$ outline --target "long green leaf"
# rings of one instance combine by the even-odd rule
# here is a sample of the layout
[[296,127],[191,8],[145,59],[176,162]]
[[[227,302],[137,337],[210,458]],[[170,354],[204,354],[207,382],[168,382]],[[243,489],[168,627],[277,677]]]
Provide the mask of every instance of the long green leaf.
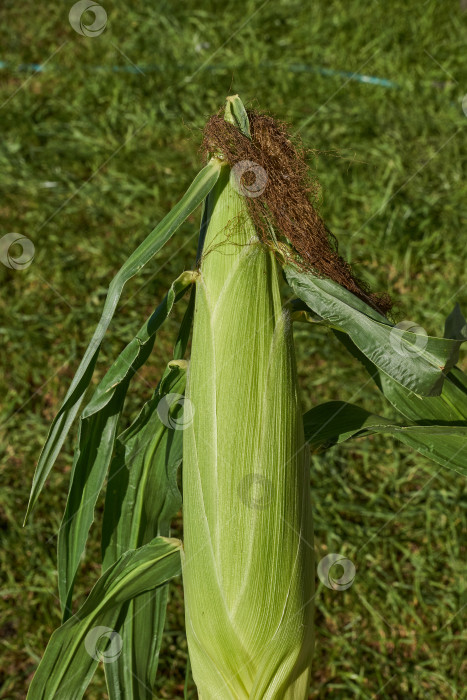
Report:
[[108,403],[120,384],[133,377],[136,372],[145,362],[153,348],[156,332],[172,312],[173,305],[179,301],[197,278],[198,272],[185,271],[174,281],[161,303],[140,329],[135,337],[125,348],[101,381],[89,403],[83,411],[82,415],[85,419],[98,411]]
[[125,283],[139,271],[162,247],[185,220],[203,201],[218,179],[221,165],[217,159],[213,159],[199,173],[182,198],[126,261],[110,284],[101,318],[57,415],[53,422],[38,462],[33,481],[25,522],[36,502],[40,492],[57,457],[67,433],[75,417],[84,394],[90,382],[103,338],[113,316]]
[[[103,540],[104,570],[126,550],[141,546],[157,535],[169,536],[170,522],[181,506],[181,497],[177,484],[177,472],[182,459],[182,431],[169,428],[160,420],[159,407],[168,395],[181,396],[185,389],[186,377],[186,362],[173,360],[169,365],[169,372],[162,381],[154,397],[149,401],[133,424],[118,438],[116,454],[112,464],[107,489],[104,517]],[[110,700],[121,698],[128,700],[152,700],[167,603],[167,587],[140,596],[130,602],[122,612],[123,621],[119,630],[123,640],[122,654],[114,664],[105,667]],[[175,403],[167,414],[171,421],[177,421],[182,410],[181,403]]]
[[400,425],[353,404],[339,401],[330,401],[315,407],[304,415],[304,426],[305,436],[313,451],[320,452],[334,445],[345,441],[351,438],[362,437],[377,433],[391,434],[399,440],[440,464],[467,476],[467,421],[460,423],[423,425],[419,424]]
[[121,608],[126,602],[146,592],[163,586],[181,571],[180,562],[181,541],[158,537],[150,543],[136,550],[127,552],[101,576],[83,605],[75,615],[53,633],[41,662],[34,677],[27,696],[28,700],[78,700],[82,698],[94,672],[99,659],[98,639],[108,637],[111,642],[110,647],[103,654],[104,662],[114,663],[122,647],[122,638],[115,630]]
[[[374,365],[356,346],[347,335],[339,331],[333,331],[336,336],[352,355],[361,362],[380,390],[397,411],[410,421],[418,425],[433,428],[432,435],[427,435],[425,431],[417,435],[412,431],[394,433],[397,437],[438,463],[465,474],[467,462],[467,441],[463,435],[463,426],[467,424],[467,376],[456,366],[447,374],[440,395],[425,397],[419,396],[404,387]],[[454,429],[453,435],[447,432],[448,427]],[[445,431],[438,432],[438,427],[446,427]]]
[[296,295],[328,324],[346,333],[363,354],[377,367],[402,386],[420,395],[440,395],[445,376],[458,360],[460,344],[467,339],[466,329],[456,338],[439,338],[411,332],[393,325],[387,319],[350,292],[332,280],[319,278],[309,272],[302,271],[292,265],[286,265],[284,269],[287,280]]
[[399,412],[407,419],[414,422],[421,421],[436,424],[443,422],[455,423],[467,420],[467,376],[458,367],[454,367],[447,375],[440,395],[427,397],[419,396],[402,386],[385,373],[377,368],[356,346],[347,335],[339,331],[333,331],[335,335],[348,351],[361,362],[382,393]]
[[134,339],[128,344],[101,381],[88,405],[82,413],[79,426],[78,444],[74,457],[67,503],[58,538],[58,576],[59,592],[64,622],[71,613],[71,603],[74,581],[94,516],[94,508],[105,479],[112,455],[120,417],[128,387],[132,378],[147,359],[153,348],[157,331],[169,315],[175,302],[180,299],[194,280],[198,273],[184,272],[172,285],[162,302],[141,328]]

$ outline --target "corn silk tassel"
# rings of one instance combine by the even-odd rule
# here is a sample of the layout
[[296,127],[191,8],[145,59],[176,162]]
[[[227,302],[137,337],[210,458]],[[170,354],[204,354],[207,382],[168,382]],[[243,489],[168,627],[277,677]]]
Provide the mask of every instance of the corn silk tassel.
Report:
[[289,311],[282,306],[280,291],[280,266],[273,251],[259,237],[249,213],[245,197],[232,182],[230,165],[224,162],[218,182],[208,198],[205,213],[208,223],[196,291],[193,337],[186,398],[191,404],[193,419],[184,432],[183,469],[184,552],[182,558],[187,633],[192,672],[201,700],[286,699],[307,700],[313,644],[313,610],[314,578],[312,518],[310,501],[308,448],[305,444]]

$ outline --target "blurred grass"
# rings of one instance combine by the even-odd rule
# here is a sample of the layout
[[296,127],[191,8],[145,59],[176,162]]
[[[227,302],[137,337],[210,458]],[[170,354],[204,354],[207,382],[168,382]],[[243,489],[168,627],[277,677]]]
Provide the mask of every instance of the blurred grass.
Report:
[[[461,106],[467,84],[463,54],[467,16],[461,4],[344,1],[207,2],[103,3],[109,17],[105,31],[95,39],[77,35],[67,22],[71,3],[4,2],[0,10],[1,59],[9,67],[0,71],[0,190],[1,235],[15,230],[33,240],[36,254],[33,264],[23,272],[0,267],[2,487],[0,503],[2,594],[0,602],[0,698],[21,699],[59,616],[56,594],[56,534],[63,509],[73,450],[73,435],[68,439],[29,527],[21,528],[34,466],[50,423],[96,324],[109,280],[127,256],[177,200],[201,166],[198,150],[205,118],[221,106],[226,95],[238,92],[247,105],[264,109],[289,122],[310,149],[310,166],[322,184],[322,212],[344,255],[376,290],[389,290],[398,303],[397,318],[408,318],[437,334],[456,299],[467,312],[466,261],[466,117]],[[358,568],[354,585],[343,593],[320,588],[317,598],[317,645],[310,698],[466,698],[466,483],[458,474],[444,470],[389,439],[379,436],[339,447],[313,461],[311,474],[317,560],[329,552],[341,552]],[[296,325],[297,350],[304,408],[329,399],[347,399],[391,416],[364,373],[326,332]],[[130,282],[102,349],[96,380],[161,298],[176,274],[193,266],[199,214],[193,216],[146,271]],[[182,698],[187,658],[181,586],[173,585],[159,673],[159,698]],[[150,394],[171,352],[181,307],[164,329],[150,362],[135,383],[124,414],[127,421]],[[98,576],[100,506],[82,572],[79,593],[83,597]],[[298,68],[307,65],[377,76],[398,83],[399,88],[387,88]],[[89,699],[106,698],[101,669],[86,693]],[[19,71],[14,68],[27,63],[47,63],[44,72]],[[188,697],[197,697],[192,683]]]

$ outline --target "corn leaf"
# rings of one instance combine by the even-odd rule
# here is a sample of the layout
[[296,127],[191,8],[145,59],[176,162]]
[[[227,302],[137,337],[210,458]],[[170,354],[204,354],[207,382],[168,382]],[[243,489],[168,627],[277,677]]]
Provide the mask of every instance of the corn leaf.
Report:
[[467,323],[461,311],[459,304],[458,305],[457,301],[452,311],[446,319],[445,324],[444,337],[459,340],[464,340],[467,336]]
[[[103,550],[104,570],[113,564],[124,551],[142,546],[157,535],[168,536],[170,532],[170,522],[181,506],[181,497],[177,484],[177,472],[182,460],[182,431],[169,428],[160,420],[158,407],[168,394],[183,394],[186,381],[186,362],[173,360],[169,365],[169,370],[152,399],[147,403],[133,424],[118,438],[116,454],[111,467],[106,496],[103,532]],[[108,689],[111,700],[122,698],[126,700],[152,700],[166,610],[168,589],[164,587],[144,594],[129,602],[122,611],[123,623],[118,629],[123,641],[122,654],[114,663],[105,666]],[[176,421],[183,410],[181,404],[175,402],[170,413],[170,421]]]
[[74,581],[94,516],[94,508],[106,476],[112,455],[120,417],[129,384],[138,369],[145,363],[153,348],[157,331],[169,315],[175,302],[179,300],[196,277],[196,273],[184,272],[173,284],[161,303],[113,364],[98,386],[90,402],[82,413],[79,426],[78,445],[75,452],[66,507],[58,536],[58,576],[59,594],[63,612],[63,622],[71,615],[71,603]]
[[359,360],[373,379],[382,393],[399,412],[411,421],[421,421],[429,423],[450,422],[461,422],[467,420],[467,376],[458,367],[454,367],[447,375],[440,395],[426,397],[420,396],[408,390],[395,381],[384,372],[378,369],[356,346],[347,335],[338,331],[333,331],[335,335],[351,354]]
[[138,369],[144,364],[153,348],[155,339],[155,334],[170,314],[174,304],[180,300],[196,279],[197,272],[185,271],[174,281],[161,303],[140,329],[135,337],[125,348],[106,374],[98,386],[90,402],[83,411],[82,417],[87,418],[99,411],[108,403],[119,386],[132,378]]
[[[79,700],[83,695],[97,666],[100,652],[107,663],[114,663],[121,649],[122,638],[115,630],[121,608],[127,601],[148,591],[158,589],[180,573],[180,559],[181,541],[158,537],[139,549],[124,553],[116,563],[106,571],[94,586],[84,604],[74,616],[54,632],[34,677],[27,696],[28,700]],[[107,633],[111,642],[110,647],[104,651],[96,645],[99,638],[106,638]]]
[[85,392],[90,383],[102,340],[113,316],[125,283],[145,266],[170,238],[183,222],[203,201],[218,179],[220,168],[220,162],[213,158],[199,173],[182,198],[126,261],[110,284],[101,318],[57,415],[54,419],[37,465],[33,481],[25,522],[34,506],[50,471],[56,459],[70,427],[76,415]]
[[454,367],[446,376],[440,396],[419,396],[404,387],[378,368],[360,351],[347,335],[338,331],[334,331],[336,336],[352,355],[362,363],[380,390],[397,411],[414,424],[409,430],[393,430],[396,437],[440,464],[466,475],[467,469],[467,442],[464,429],[467,424],[467,376],[458,367]]
[[[415,333],[396,327],[383,316],[353,294],[332,280],[319,278],[309,272],[304,272],[291,265],[286,265],[284,269],[287,280],[294,292],[310,309],[321,317],[327,325],[346,333],[357,348],[380,370],[401,386],[421,396],[440,395],[445,375],[458,361],[460,344],[467,339],[467,325],[458,334],[458,338],[438,338]],[[459,331],[459,321],[456,326]]]
[[376,433],[392,434],[396,438],[438,463],[467,476],[467,421],[449,424],[408,424],[402,425],[370,412],[356,405],[340,401],[330,401],[314,407],[304,415],[304,425],[305,437],[313,452],[321,452],[334,445],[352,438],[364,437]]

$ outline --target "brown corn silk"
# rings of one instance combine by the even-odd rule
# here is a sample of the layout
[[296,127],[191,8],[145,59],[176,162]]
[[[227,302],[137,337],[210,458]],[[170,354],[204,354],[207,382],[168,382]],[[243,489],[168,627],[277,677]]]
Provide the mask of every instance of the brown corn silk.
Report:
[[[388,293],[379,294],[370,292],[367,285],[354,275],[350,265],[339,255],[337,240],[318,213],[316,206],[319,190],[319,184],[310,177],[309,170],[305,160],[305,152],[298,138],[291,140],[284,123],[254,111],[247,111],[250,125],[251,139],[243,135],[238,128],[219,115],[212,116],[205,127],[202,149],[205,154],[220,153],[231,166],[247,161],[252,161],[264,170],[267,180],[264,190],[259,196],[244,198],[259,238],[271,246],[271,225],[277,237],[287,244],[280,249],[290,261],[321,276],[332,279],[384,314],[390,311],[392,303]],[[255,178],[254,173],[245,173],[245,182]]]

